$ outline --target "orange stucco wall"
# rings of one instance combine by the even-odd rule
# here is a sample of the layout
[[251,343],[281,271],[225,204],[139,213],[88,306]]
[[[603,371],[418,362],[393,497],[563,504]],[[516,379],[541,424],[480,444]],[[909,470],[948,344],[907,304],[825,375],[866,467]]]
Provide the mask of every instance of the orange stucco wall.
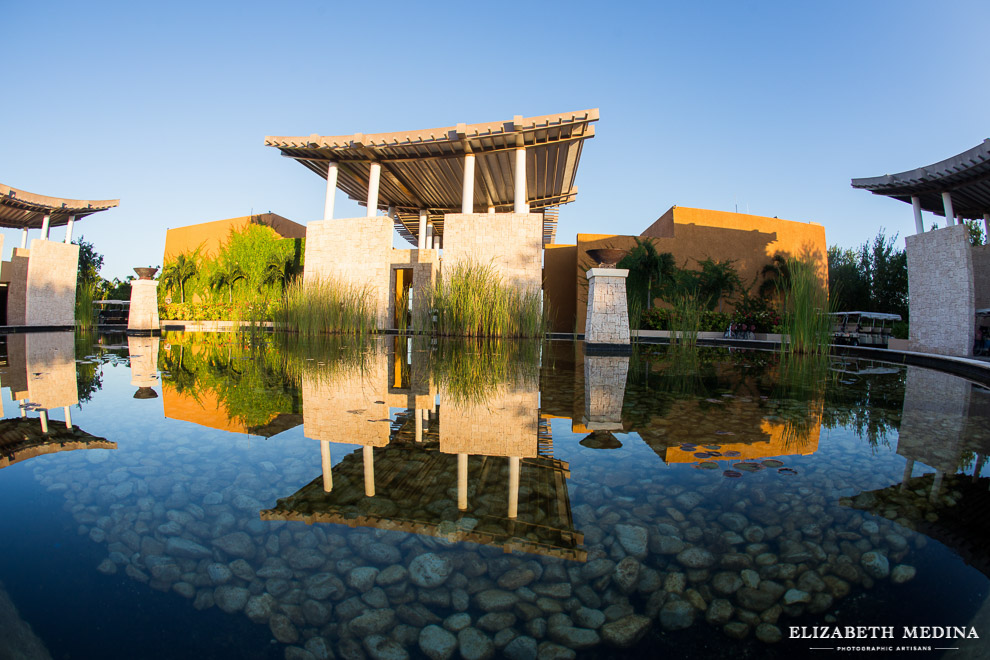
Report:
[[550,244],[545,246],[543,276],[544,304],[550,314],[550,331],[567,333],[574,331],[575,307],[577,296],[576,281],[574,277],[577,254],[577,245]]
[[[761,270],[776,255],[809,259],[818,264],[823,283],[827,283],[827,258],[824,226],[816,223],[804,223],[744,214],[674,206],[643,232],[640,237],[651,238],[659,252],[670,252],[680,268],[697,268],[697,261],[709,258],[720,260],[731,259],[743,283],[750,286],[752,294],[762,281]],[[585,250],[608,247],[631,249],[636,244],[633,236],[602,234],[578,234],[571,285],[559,270],[545,270],[545,298],[552,300],[564,297],[569,286],[573,286],[577,296],[574,307],[577,331],[584,332],[587,301],[587,282],[585,272],[594,265]],[[555,323],[573,329],[574,323],[558,317]]]
[[268,226],[285,238],[305,238],[307,230],[304,226],[273,213],[265,213],[191,225],[167,230],[163,264],[168,262],[179,254],[191,252],[200,247],[202,256],[214,256],[233,231],[241,230],[251,222]]

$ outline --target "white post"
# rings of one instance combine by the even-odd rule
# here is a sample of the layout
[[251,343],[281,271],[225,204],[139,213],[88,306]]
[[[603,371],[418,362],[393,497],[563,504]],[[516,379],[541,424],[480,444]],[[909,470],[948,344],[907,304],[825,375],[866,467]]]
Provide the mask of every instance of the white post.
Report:
[[18,406],[19,404],[20,416],[22,418],[26,418],[26,410],[24,406],[23,407],[24,400],[17,400]]
[[22,249],[27,247],[28,230],[26,227],[22,229],[21,238],[21,247]]
[[429,410],[425,408],[417,411],[421,413],[422,420],[424,433],[428,432],[429,428]]
[[527,182],[526,167],[526,151],[525,147],[517,147],[515,154],[514,195],[514,212],[518,214],[527,213],[528,210],[526,184]]
[[496,210],[494,206],[488,206],[487,209],[487,213],[489,214],[493,214],[497,211]]
[[374,466],[373,447],[369,446],[363,446],[363,456],[364,478],[366,496],[371,497],[375,497]]
[[923,233],[924,230],[921,205],[920,200],[917,196],[912,196],[911,199],[914,215],[917,233]]
[[475,170],[475,155],[471,153],[466,153],[464,159],[464,166],[462,196],[462,207],[461,212],[465,214],[473,213],[474,202],[473,204]]
[[330,446],[330,442],[325,440],[321,440],[321,458],[322,466],[323,486],[324,492],[331,492],[333,487],[332,480],[332,470]]
[[73,228],[75,217],[74,215],[70,215],[66,227],[66,232],[65,236],[64,243],[71,244],[72,238]]
[[369,185],[367,199],[367,217],[374,217],[377,213],[379,191],[381,170],[381,164],[373,161],[370,165]]
[[423,441],[423,430],[424,432],[423,418],[421,414],[419,409],[415,409],[414,419],[415,423],[415,442],[420,443]]
[[983,213],[984,226],[985,238],[988,244],[990,244],[990,213]]
[[433,245],[433,224],[428,222],[427,226],[426,233],[425,245],[426,249],[432,249]]
[[468,469],[468,454],[464,453],[459,453],[457,457],[458,471],[458,509],[463,511],[468,509],[467,501]]
[[47,241],[49,237],[50,225],[50,215],[44,215],[41,230],[42,239]]
[[48,426],[48,417],[47,410],[42,409],[39,413],[41,428],[43,434],[48,434],[49,431]]
[[65,422],[66,428],[71,430],[72,426],[70,406],[65,406],[64,409]]
[[324,214],[323,220],[328,220],[333,218],[335,195],[337,185],[338,171],[338,164],[333,161],[329,161],[327,175],[327,183]]
[[428,213],[426,209],[420,209],[419,214],[418,249],[426,249],[426,240],[428,221]]
[[433,239],[433,249],[438,250],[440,249],[441,245],[441,240],[439,235],[438,234],[434,234]]
[[518,502],[520,474],[520,457],[509,457],[509,493],[508,518],[516,518],[518,514]]
[[951,195],[949,192],[943,192],[942,197],[946,222],[946,226],[952,226],[954,215],[952,204]]

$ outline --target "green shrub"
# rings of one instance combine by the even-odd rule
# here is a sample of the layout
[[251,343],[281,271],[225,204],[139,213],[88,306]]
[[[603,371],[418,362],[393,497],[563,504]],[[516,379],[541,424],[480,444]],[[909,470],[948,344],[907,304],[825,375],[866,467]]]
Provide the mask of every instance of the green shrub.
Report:
[[97,286],[96,282],[90,281],[81,282],[77,287],[75,302],[75,319],[77,327],[81,331],[90,331],[96,328],[98,320],[96,311],[93,304],[97,290]]
[[[675,309],[663,308],[655,308],[641,313],[641,329],[654,330],[670,330],[675,313]],[[706,309],[702,309],[698,317],[698,326],[697,331],[704,332],[723,332],[732,321],[730,315]]]
[[770,301],[762,297],[756,297],[744,295],[738,304],[731,318],[731,323],[747,326],[753,332],[765,333],[781,331],[782,319],[779,313],[773,306]]

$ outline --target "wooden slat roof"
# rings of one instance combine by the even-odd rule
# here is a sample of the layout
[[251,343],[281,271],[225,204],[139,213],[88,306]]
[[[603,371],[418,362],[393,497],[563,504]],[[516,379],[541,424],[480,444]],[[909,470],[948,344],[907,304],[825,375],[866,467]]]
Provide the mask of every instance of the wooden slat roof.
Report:
[[50,197],[13,188],[0,183],[0,226],[19,229],[41,228],[44,215],[49,214],[51,227],[66,225],[70,216],[74,216],[78,220],[88,215],[119,206],[119,200],[82,200]]
[[981,144],[950,158],[928,166],[895,174],[869,178],[851,179],[852,187],[870,191],[874,194],[888,196],[910,204],[912,195],[919,197],[922,209],[944,217],[944,209],[941,192],[951,192],[953,210],[966,219],[981,219],[984,213],[990,212],[990,139],[985,139]]
[[[592,110],[527,118],[516,116],[512,120],[405,132],[333,136],[265,137],[265,144],[279,149],[282,155],[296,160],[322,178],[326,179],[329,161],[338,162],[338,188],[360,204],[366,204],[371,162],[382,164],[379,198],[380,211],[394,205],[398,218],[400,235],[414,243],[418,232],[418,209],[427,208],[436,231],[442,234],[443,213],[461,213],[464,154],[473,153],[476,158],[475,187],[475,212],[483,213],[491,206],[498,212],[513,211],[514,150],[523,145],[527,150],[527,200],[532,211],[540,211],[573,201],[578,191],[574,183],[584,141],[594,136],[593,122],[599,119],[599,110]],[[545,238],[551,241],[555,232],[556,214],[551,214],[551,227],[545,227]]]

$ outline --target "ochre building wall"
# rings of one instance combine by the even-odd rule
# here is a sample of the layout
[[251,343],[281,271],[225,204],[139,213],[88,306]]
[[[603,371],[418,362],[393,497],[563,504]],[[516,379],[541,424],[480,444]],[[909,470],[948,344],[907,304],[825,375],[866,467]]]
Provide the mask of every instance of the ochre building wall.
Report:
[[543,274],[544,306],[548,313],[550,330],[556,332],[568,333],[575,331],[574,322],[576,317],[575,308],[577,297],[577,282],[574,276],[576,268],[577,245],[568,245],[552,244],[545,246]]
[[163,264],[168,262],[180,254],[193,252],[200,247],[202,256],[215,256],[221,247],[228,239],[232,231],[240,231],[249,224],[253,223],[268,226],[285,238],[306,238],[306,227],[273,213],[265,213],[196,224],[167,230]]

